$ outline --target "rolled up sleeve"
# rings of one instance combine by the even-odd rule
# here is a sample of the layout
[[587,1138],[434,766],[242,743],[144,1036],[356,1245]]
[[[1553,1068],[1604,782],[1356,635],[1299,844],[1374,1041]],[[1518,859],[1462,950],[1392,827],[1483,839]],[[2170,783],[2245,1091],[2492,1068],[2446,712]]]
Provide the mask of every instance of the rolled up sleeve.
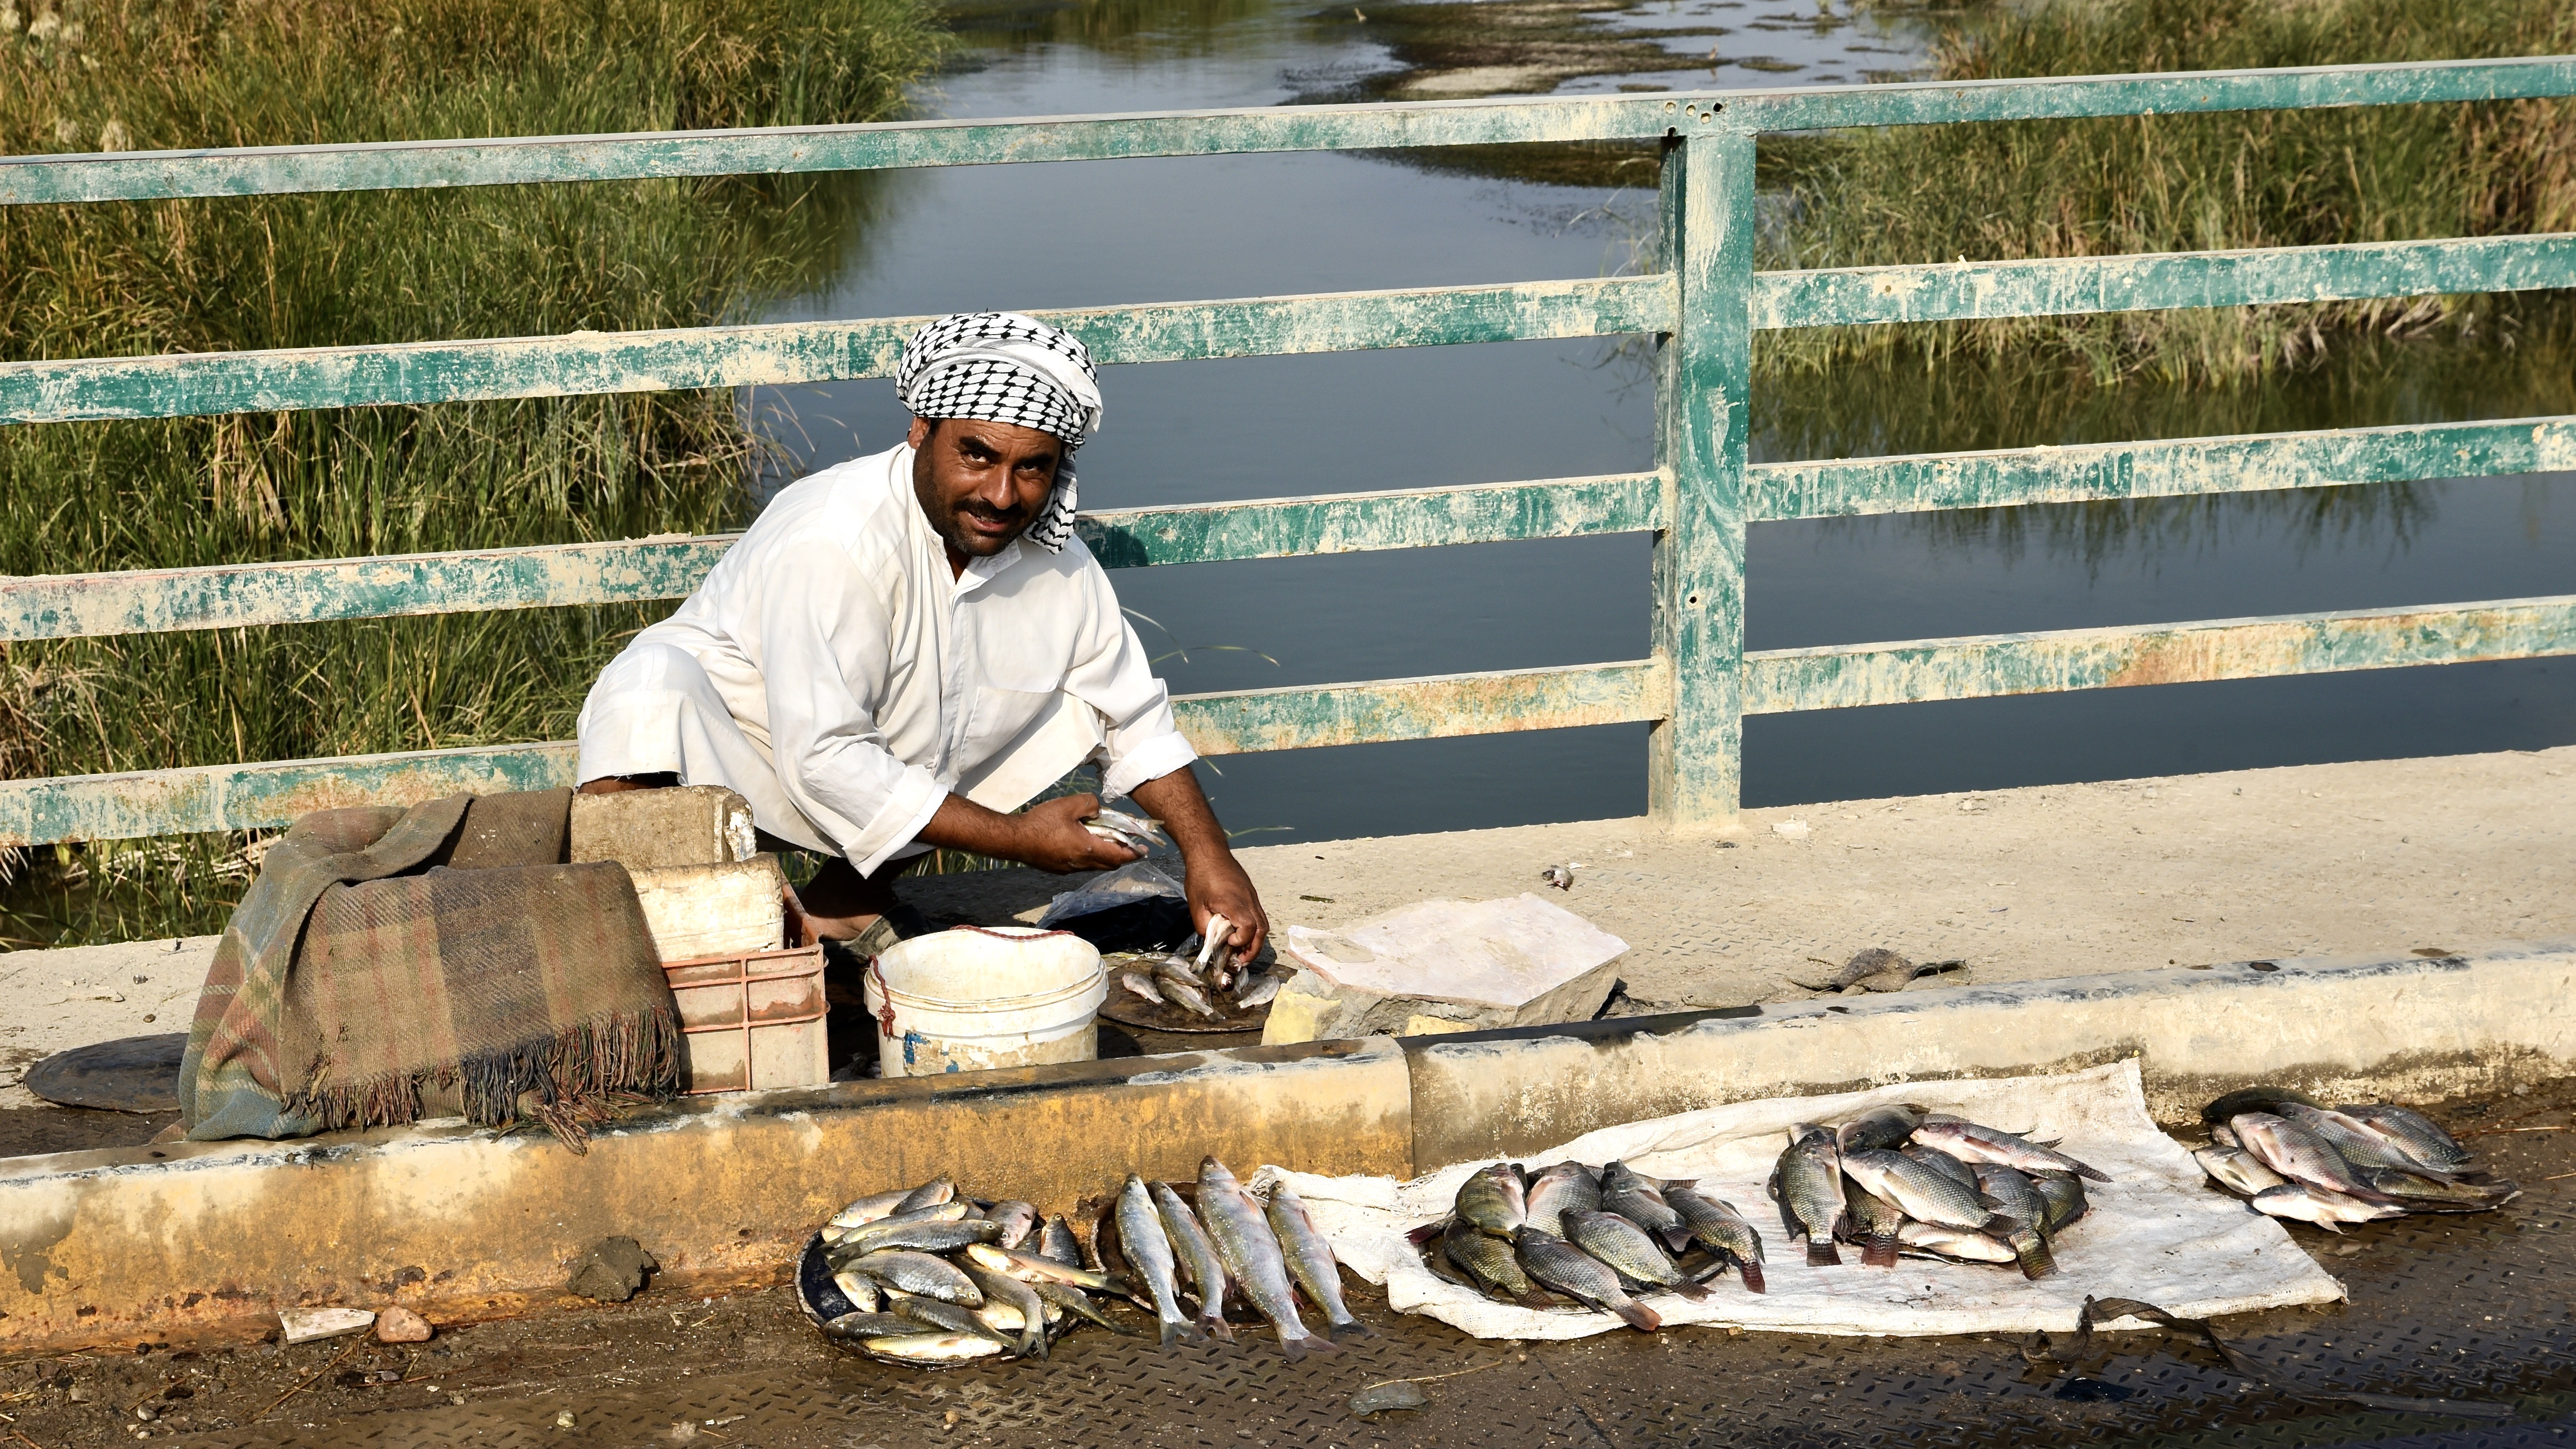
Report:
[[765,692],[772,756],[788,798],[862,874],[871,874],[921,833],[950,792],[931,772],[896,758],[876,722],[891,677],[893,628],[887,599],[826,542],[795,544],[758,604],[759,669]]
[[1114,797],[1191,764],[1199,755],[1179,732],[1165,682],[1155,676],[1143,645],[1120,610],[1106,575],[1094,561],[1086,569],[1088,616],[1077,655],[1066,678],[1065,690],[1100,713],[1105,733],[1102,794]]

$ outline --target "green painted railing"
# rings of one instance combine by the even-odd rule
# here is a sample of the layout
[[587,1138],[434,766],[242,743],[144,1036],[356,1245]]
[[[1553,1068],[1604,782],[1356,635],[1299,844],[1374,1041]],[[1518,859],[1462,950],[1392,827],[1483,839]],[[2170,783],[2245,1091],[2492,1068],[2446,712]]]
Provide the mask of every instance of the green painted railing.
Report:
[[[2576,234],[1755,273],[1754,139],[1764,131],[2576,96],[2576,56],[2501,61],[1614,97],[1294,108],[709,132],[0,158],[0,205],[1308,150],[1348,150],[1588,140],[1662,140],[1661,253],[1655,272],[1629,277],[1099,308],[1041,314],[1081,335],[1103,362],[1144,362],[1629,334],[1657,339],[1660,436],[1655,472],[1091,513],[1080,526],[1103,564],[1116,568],[1641,531],[1655,534],[1653,654],[1612,664],[1189,696],[1176,701],[1186,732],[1208,754],[1651,721],[1650,808],[1676,830],[1724,827],[1738,809],[1741,718],[1758,713],[2576,653],[2576,597],[1767,651],[1743,649],[1743,548],[1748,523],[1796,518],[2312,487],[2576,469],[2576,417],[1759,465],[1746,461],[1751,345],[1755,330],[2576,287]],[[0,363],[0,426],[885,377],[914,318],[235,353]],[[676,598],[700,581],[732,539],[668,536],[608,543],[0,580],[0,642]],[[324,805],[570,782],[573,748],[555,742],[0,782],[0,845],[275,826]]]

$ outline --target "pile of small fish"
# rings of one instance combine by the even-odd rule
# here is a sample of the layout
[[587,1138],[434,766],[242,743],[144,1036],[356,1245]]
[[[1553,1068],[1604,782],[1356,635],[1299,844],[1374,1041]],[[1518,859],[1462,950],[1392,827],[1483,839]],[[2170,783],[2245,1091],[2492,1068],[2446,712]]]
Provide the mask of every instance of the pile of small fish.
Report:
[[1234,1012],[1249,1011],[1269,1002],[1278,992],[1283,979],[1278,973],[1246,970],[1238,975],[1226,952],[1217,948],[1231,927],[1223,915],[1213,915],[1201,940],[1195,961],[1180,954],[1160,952],[1120,952],[1104,957],[1104,964],[1120,988],[1150,1004],[1170,1003],[1205,1019],[1218,1020],[1229,1014],[1210,999],[1230,1000]]
[[1569,1301],[1651,1333],[1662,1325],[1658,1313],[1629,1296],[1661,1290],[1698,1303],[1711,1296],[1703,1281],[1735,1265],[1749,1291],[1764,1292],[1761,1236],[1730,1203],[1698,1191],[1694,1181],[1653,1179],[1614,1161],[1599,1170],[1567,1160],[1531,1174],[1519,1164],[1495,1163],[1467,1177],[1455,1195],[1453,1216],[1413,1234],[1431,1272],[1499,1299],[1535,1309]]
[[1861,1245],[1864,1265],[1893,1268],[1901,1256],[2018,1265],[2025,1277],[2036,1280],[2056,1273],[2052,1240],[2089,1209],[2083,1180],[2108,1181],[2107,1175],[2054,1149],[2057,1144],[1906,1104],[1872,1109],[1835,1129],[1814,1124],[1795,1124],[1768,1185],[1789,1234],[1805,1240],[1809,1266],[1839,1265],[1836,1239]]
[[868,1356],[914,1367],[946,1367],[991,1357],[1046,1357],[1050,1342],[1083,1321],[1129,1335],[1104,1309],[1124,1299],[1155,1315],[1163,1344],[1234,1338],[1225,1316],[1228,1303],[1246,1304],[1275,1325],[1283,1352],[1292,1358],[1334,1346],[1309,1331],[1298,1313],[1298,1297],[1322,1312],[1332,1339],[1371,1332],[1350,1314],[1341,1295],[1337,1260],[1294,1192],[1283,1181],[1258,1200],[1212,1155],[1194,1185],[1147,1182],[1133,1173],[1103,1211],[1087,1245],[1064,1215],[1044,1218],[1026,1201],[981,1202],[959,1195],[950,1179],[860,1199],[836,1214],[808,1243],[799,1262],[798,1291],[805,1310],[829,1339]]
[[2423,1212],[2472,1212],[2495,1209],[2519,1194],[2519,1186],[2467,1168],[2474,1155],[2432,1120],[2391,1103],[2326,1107],[2292,1088],[2258,1087],[2228,1093],[2202,1109],[2212,1144],[2193,1153],[2210,1178],[2267,1215],[2305,1221],[2340,1233],[2342,1225]]
[[[1790,1237],[1806,1241],[1809,1267],[1840,1265],[1837,1239],[1863,1245],[1865,1264],[1894,1267],[1900,1255],[2018,1264],[2033,1279],[2056,1272],[2049,1241],[2088,1210],[2082,1179],[2106,1176],[2041,1142],[1917,1107],[1888,1105],[1836,1128],[1797,1124],[1767,1186]],[[1567,1299],[1648,1332],[1660,1326],[1660,1315],[1629,1296],[1667,1290],[1693,1302],[1708,1300],[1706,1283],[1733,1265],[1748,1292],[1766,1292],[1763,1238],[1732,1204],[1700,1189],[1695,1181],[1654,1179],[1615,1161],[1600,1170],[1565,1161],[1531,1174],[1519,1164],[1497,1163],[1471,1175],[1458,1191],[1451,1217],[1414,1234],[1432,1272],[1506,1301],[1541,1309]]]

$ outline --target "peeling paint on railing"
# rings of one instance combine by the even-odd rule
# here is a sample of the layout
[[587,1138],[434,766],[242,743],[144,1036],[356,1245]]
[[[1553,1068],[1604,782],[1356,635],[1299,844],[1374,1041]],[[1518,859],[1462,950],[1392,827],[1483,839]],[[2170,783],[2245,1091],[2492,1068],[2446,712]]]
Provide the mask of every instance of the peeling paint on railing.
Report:
[[1746,713],[1776,713],[2075,690],[2226,680],[2576,654],[2576,595],[2340,614],[2311,614],[1753,652],[1746,655]]
[[[0,363],[0,424],[114,419],[788,384],[891,376],[906,338],[928,318],[909,317],[367,346]],[[1633,276],[1043,311],[1031,314],[1074,332],[1104,365],[1660,332],[1672,327],[1676,303],[1669,277]]]
[[2385,482],[2576,470],[2576,416],[2498,421],[1766,464],[1749,467],[1750,516],[1767,520],[2273,490]]
[[1371,683],[1175,697],[1173,704],[1184,733],[1202,755],[1213,755],[1649,721],[1670,713],[1670,671],[1657,660],[1572,668],[1473,673]]

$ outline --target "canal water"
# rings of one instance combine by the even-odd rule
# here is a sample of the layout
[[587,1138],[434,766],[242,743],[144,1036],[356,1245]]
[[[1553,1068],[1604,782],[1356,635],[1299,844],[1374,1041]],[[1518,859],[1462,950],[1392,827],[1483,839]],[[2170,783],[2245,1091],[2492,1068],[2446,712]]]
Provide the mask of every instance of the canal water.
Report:
[[[850,247],[828,283],[777,308],[776,319],[925,314],[1590,276],[1625,270],[1652,226],[1652,192],[1464,174],[1389,156],[1281,155],[963,168],[855,177],[828,193],[850,221]],[[2576,593],[2576,474],[2233,497],[1759,525],[1750,533],[1748,644],[1760,648]],[[1586,340],[1110,368],[1105,428],[1082,453],[1082,503],[1099,508],[1580,475],[1652,466],[1652,398],[1635,348]],[[1747,722],[1744,798],[1753,805],[2576,742],[2576,662],[2549,660],[1812,713]],[[1648,541],[1619,537],[1123,571],[1112,577],[1176,693],[1634,659],[1648,651]],[[2262,386],[2210,393],[2144,385],[2090,392],[1969,372],[1856,368],[1756,395],[1756,458],[1835,456],[2575,412],[2566,351],[2481,343],[2384,351]],[[1407,80],[1367,13],[1278,0],[1102,0],[1091,5],[964,10],[964,62],[920,91],[920,115],[982,117],[1273,104],[1402,92]],[[1645,727],[1633,726],[1293,752],[1216,761],[1206,778],[1224,820],[1248,844],[1632,815],[1644,808]],[[1920,64],[1938,15],[1727,0],[1652,0],[1591,22],[1617,37],[1655,41],[1662,58],[1561,78],[1563,93],[1888,79]],[[751,403],[804,468],[891,446],[904,424],[889,383],[762,390]]]

